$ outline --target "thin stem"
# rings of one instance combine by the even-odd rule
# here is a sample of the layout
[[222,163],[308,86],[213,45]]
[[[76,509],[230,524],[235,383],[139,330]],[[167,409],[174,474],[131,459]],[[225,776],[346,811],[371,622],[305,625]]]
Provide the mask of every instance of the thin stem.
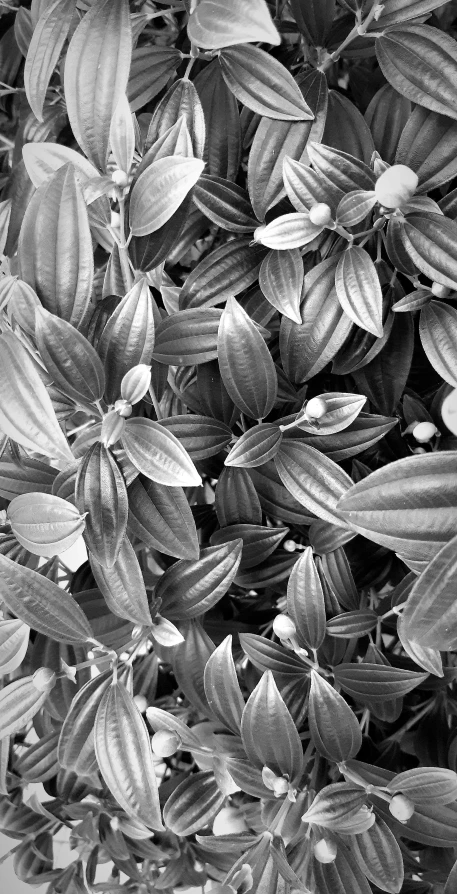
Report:
[[383,9],[383,3],[375,2],[372,7],[366,18],[363,22],[357,21],[349,33],[337,49],[327,57],[319,67],[322,72],[327,71],[339,58],[344,49],[359,36],[364,36],[370,25],[373,21],[378,19]]
[[118,245],[120,261],[125,285],[128,291],[133,286],[133,278],[130,266],[130,262],[128,252],[126,245],[125,226],[125,198],[121,197],[119,200],[120,228],[120,240]]
[[159,403],[153,386],[151,382],[148,390],[149,392],[156,415],[157,420],[161,420],[162,416]]

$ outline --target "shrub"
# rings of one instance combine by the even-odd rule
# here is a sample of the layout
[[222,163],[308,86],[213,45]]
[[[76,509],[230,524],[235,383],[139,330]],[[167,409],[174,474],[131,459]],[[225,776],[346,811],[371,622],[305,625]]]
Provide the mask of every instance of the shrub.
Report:
[[[0,268],[0,829],[11,838],[17,876],[54,894],[176,892],[194,885],[224,894],[455,893],[457,883],[457,730],[455,693],[457,632],[457,103],[456,4],[427,0],[34,0],[0,3],[1,155]],[[52,842],[67,829],[75,861],[62,867]],[[88,558],[72,571],[66,551],[84,541]]]

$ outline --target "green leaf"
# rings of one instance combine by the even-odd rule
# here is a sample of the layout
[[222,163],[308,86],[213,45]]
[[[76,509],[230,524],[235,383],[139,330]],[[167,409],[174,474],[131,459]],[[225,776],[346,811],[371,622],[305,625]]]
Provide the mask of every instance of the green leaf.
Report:
[[129,508],[128,528],[147,546],[178,558],[193,559],[198,558],[199,552],[198,538],[194,519],[183,489],[179,487],[168,487],[149,480],[141,480],[137,478],[128,488]]
[[262,511],[259,498],[248,471],[241,468],[224,468],[220,474],[215,491],[215,506],[217,518],[221,528],[243,524],[254,525],[262,525]]
[[180,206],[189,192],[196,183],[205,166],[203,161],[197,158],[185,158],[181,156],[172,156],[159,159],[147,167],[140,175],[134,185],[130,196],[129,215],[131,231],[135,236],[143,236],[156,231],[166,223]]
[[372,136],[368,125],[360,111],[346,95],[332,88],[328,94],[328,106],[324,132],[322,136],[322,142],[336,150],[343,151],[364,162],[369,165],[375,148]]
[[242,540],[238,539],[225,545],[208,547],[201,551],[200,558],[194,561],[183,559],[171,566],[160,578],[155,590],[155,598],[161,598],[161,613],[170,620],[177,621],[196,617],[209,609],[218,602],[230,587],[236,575],[241,559]]
[[124,537],[114,565],[109,568],[102,565],[91,555],[90,561],[92,570],[96,582],[105,599],[110,611],[139,625],[150,626],[152,622],[143,576],[136,554],[128,538]]
[[85,535],[88,547],[98,562],[108,568],[114,565],[124,538],[127,524],[128,502],[126,485],[120,469],[111,451],[99,442],[95,442],[87,451],[78,469],[75,486],[76,505],[81,513],[86,513],[86,528]]
[[166,828],[176,835],[183,836],[189,835],[208,825],[223,805],[225,797],[218,787],[212,771],[198,771],[180,782],[169,797],[164,807],[163,816]]
[[428,674],[368,662],[358,664],[350,663],[339,664],[333,671],[336,683],[353,698],[364,703],[368,701],[374,703],[381,703],[388,699],[403,697],[427,679]]
[[129,816],[139,820],[150,829],[163,830],[161,818],[157,783],[149,736],[146,725],[128,690],[120,681],[113,682],[102,697],[95,720],[94,735],[96,757],[101,774],[112,795]]
[[403,793],[416,804],[428,805],[449,804],[457,799],[457,774],[453,770],[440,767],[417,767],[397,774],[389,781],[387,788],[391,793]]
[[316,824],[325,828],[337,831],[342,821],[354,816],[364,806],[366,795],[364,789],[345,782],[340,782],[325,786],[316,796],[302,818],[303,822]]
[[243,433],[224,461],[226,467],[253,468],[262,465],[275,456],[279,449],[283,435],[277,423],[261,423]]
[[16,619],[0,621],[0,676],[10,673],[15,670],[21,665],[26,653],[29,641],[30,628],[23,621]]
[[212,712],[223,725],[231,730],[238,737],[240,733],[242,715],[245,704],[238,680],[232,653],[232,636],[228,635],[211,655],[205,667],[204,678],[205,693]]
[[234,403],[248,416],[258,420],[268,415],[274,406],[277,395],[277,378],[274,363],[263,338],[258,331],[254,323],[238,302],[234,298],[230,298],[221,316],[218,335],[218,359],[223,382]]
[[101,399],[104,392],[105,380],[103,367],[98,354],[87,339],[70,323],[48,312],[43,308],[37,308],[35,332],[38,348],[47,370],[56,386],[76,402],[82,401],[89,404]]
[[36,451],[51,458],[60,469],[73,464],[74,458],[66,439],[58,423],[51,400],[38,371],[37,365],[29,352],[12,332],[5,330],[0,337],[0,430],[27,450]]
[[408,254],[416,267],[427,276],[440,283],[453,289],[457,288],[457,251],[456,247],[457,231],[457,223],[439,214],[428,212],[424,214],[412,214],[407,217],[402,225],[403,241]]
[[398,894],[403,884],[404,874],[403,856],[398,843],[394,835],[382,818],[378,816],[371,828],[357,835],[351,837],[350,846],[351,851],[362,871],[371,882],[390,894]]
[[444,453],[413,456],[395,461],[369,475],[357,484],[341,498],[338,504],[338,511],[352,529],[411,560],[428,561],[454,536],[457,522],[457,493],[456,488],[457,452],[448,451]]
[[[303,748],[294,722],[277,688],[272,672],[268,670],[264,674],[250,696],[244,709],[241,724],[241,734],[245,750],[252,764],[260,769],[266,766],[279,775],[287,774],[292,784],[300,780],[303,770]],[[275,718],[275,736],[271,735],[271,717]]]
[[272,250],[263,260],[259,274],[259,283],[261,290],[272,306],[289,319],[301,325],[302,321],[300,306],[303,295],[304,275],[303,263],[298,249]]
[[306,547],[292,569],[287,586],[287,610],[297,627],[297,638],[301,646],[314,651],[319,648],[325,638],[325,627],[326,623],[324,594],[318,572],[313,557],[312,547]]
[[217,358],[217,335],[222,312],[219,308],[192,308],[187,310],[183,310],[164,319],[157,327],[153,357],[161,363],[183,366],[191,366],[207,362]]
[[457,310],[451,306],[439,301],[433,300],[421,309],[419,330],[421,342],[429,361],[442,378],[451,385],[457,388],[457,371],[455,365],[455,361],[457,349]]
[[453,179],[457,172],[457,163],[453,149],[457,133],[457,124],[446,115],[441,115],[417,105],[401,135],[395,158],[395,164],[405,164],[417,173],[419,180],[418,193],[423,194]]
[[187,29],[190,40],[203,49],[218,49],[229,46],[251,42],[262,42],[278,46],[282,40],[271,19],[269,10],[265,0],[252,0],[248,8],[242,0],[234,0],[229,7],[225,4],[224,0],[202,0],[190,15]]
[[0,740],[12,735],[24,727],[38,712],[48,696],[48,692],[37,689],[33,681],[33,676],[25,676],[10,683],[3,688],[0,693]]
[[201,478],[187,453],[178,440],[160,424],[149,419],[139,417],[128,419],[121,440],[122,445],[128,457],[139,472],[159,484],[170,486],[200,486]]
[[27,98],[34,115],[39,121],[43,121],[43,107],[49,82],[67,36],[74,13],[74,3],[70,0],[54,0],[43,9],[32,35],[26,58],[24,73],[24,81]]
[[258,114],[277,119],[295,121],[309,120],[313,118],[313,113],[305,101],[293,77],[282,64],[262,50],[254,46],[233,46],[221,51],[219,57],[222,74],[227,85],[238,100]]
[[339,260],[335,276],[335,284],[337,295],[343,309],[349,318],[362,328],[381,338],[383,334],[383,299],[381,287],[375,265],[368,253],[358,246],[352,245],[342,255]]
[[334,462],[314,448],[304,444],[297,440],[283,440],[280,449],[274,460],[279,476],[286,487],[299,503],[325,521],[344,527],[344,518],[337,507],[338,502],[345,493],[352,488],[352,482],[348,475]]
[[376,39],[376,54],[382,72],[389,83],[402,95],[421,106],[456,119],[457,111],[455,106],[454,85],[457,74],[457,49],[453,38],[444,33],[426,25],[409,24],[387,31]]
[[8,506],[7,517],[11,525],[12,530],[19,543],[32,554],[47,557],[51,557],[63,552],[75,543],[83,531],[85,526],[84,520],[76,508],[69,502],[57,496],[45,493],[27,493],[16,496]]
[[194,414],[179,414],[161,420],[161,425],[178,439],[183,447],[188,453],[192,460],[201,460],[219,454],[230,442],[232,438],[232,430],[223,423],[210,417]]
[[66,57],[64,83],[67,112],[75,138],[86,155],[100,171],[105,172],[109,145],[109,133],[112,116],[120,98],[126,92],[131,59],[132,43],[129,7],[127,0],[100,0],[93,4],[78,25],[71,40]]
[[308,710],[309,726],[312,740],[318,752],[327,759],[340,763],[356,756],[362,745],[362,735],[360,727],[353,711],[339,693],[324,678],[312,670]]
[[91,298],[94,269],[91,235],[86,205],[72,165],[67,163],[59,168],[37,191],[28,205],[21,228],[18,251],[20,274],[22,279],[35,290],[45,309],[78,327]]
[[31,628],[59,642],[70,643],[83,643],[93,638],[93,632],[85,614],[71,595],[41,574],[21,565],[0,554],[0,596],[8,609]]

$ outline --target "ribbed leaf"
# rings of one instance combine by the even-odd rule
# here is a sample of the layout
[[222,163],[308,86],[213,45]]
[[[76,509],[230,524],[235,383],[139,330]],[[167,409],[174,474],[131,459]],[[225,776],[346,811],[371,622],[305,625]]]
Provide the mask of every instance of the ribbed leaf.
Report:
[[75,543],[83,531],[85,526],[84,520],[76,508],[69,502],[55,495],[43,493],[27,493],[15,497],[8,506],[7,514],[13,533],[24,548],[29,550],[32,554],[47,557],[51,557],[63,552]]
[[440,301],[432,300],[421,310],[419,331],[423,348],[430,362],[434,368],[444,380],[457,388],[457,370],[456,366],[457,348],[457,310],[451,306]]
[[420,183],[417,191],[423,194],[453,179],[457,172],[457,163],[453,149],[457,133],[457,123],[445,115],[441,115],[417,105],[403,131],[399,142],[395,158],[395,164],[405,164],[417,173]]
[[[277,688],[272,672],[266,671],[250,696],[243,712],[241,724],[241,734],[246,752],[251,762],[260,769],[266,766],[280,775],[287,774],[292,782],[299,782],[303,768],[303,749],[295,724]],[[271,717],[275,717],[275,736],[271,735]]]
[[253,42],[263,42],[275,45],[280,44],[280,37],[273,23],[265,0],[255,0],[247,7],[242,0],[236,0],[228,7],[223,0],[203,0],[194,10],[189,18],[188,29],[188,36],[196,45],[205,49],[217,49],[242,43]]
[[156,96],[168,82],[181,61],[181,53],[173,47],[147,44],[143,46],[137,46],[133,49],[127,90],[127,94],[131,109],[134,113]]
[[222,314],[218,334],[218,355],[220,371],[226,388],[234,403],[247,415],[258,420],[268,415],[275,403],[277,394],[277,378],[274,363],[263,338],[258,331],[253,321],[235,299],[230,298]]
[[403,856],[395,836],[382,818],[377,817],[376,822],[367,830],[351,838],[350,848],[358,864],[368,879],[383,890],[393,894],[398,894],[402,886],[404,875]]
[[224,178],[208,175],[201,175],[193,193],[193,199],[198,208],[214,223],[226,230],[237,233],[245,233],[252,232],[259,223],[253,213],[247,192],[239,186]]
[[238,539],[225,545],[205,548],[201,551],[200,558],[196,560],[181,560],[170,567],[160,578],[155,590],[155,598],[162,599],[160,611],[167,618],[174,621],[192,618],[202,614],[218,602],[227,591],[234,579],[241,560],[242,541]]
[[204,687],[204,670],[209,659],[215,648],[214,643],[205,631],[198,619],[191,619],[180,623],[180,629],[184,639],[173,651],[172,662],[173,671],[178,684],[193,707],[207,717],[211,714]]
[[112,453],[101,443],[97,442],[89,448],[78,469],[75,487],[76,504],[81,513],[86,513],[86,535],[88,547],[98,562],[107,567],[113,567],[123,541],[127,524],[128,502],[126,485],[120,469]]
[[107,670],[88,681],[75,695],[62,727],[60,734],[58,748],[58,758],[61,766],[83,776],[88,776],[94,773],[97,769],[94,740],[94,724],[99,705],[103,695],[111,684],[112,680],[112,670]]
[[28,747],[26,752],[20,756],[19,760],[15,763],[15,770],[22,778],[28,782],[43,782],[56,776],[60,768],[59,762],[57,758],[57,748],[59,733],[52,731],[43,736]]
[[218,329],[222,311],[215,308],[192,308],[173,314],[163,320],[156,330],[155,348],[153,356],[158,362],[174,365],[192,365],[204,363],[217,358],[217,345]]
[[340,694],[321,676],[313,671],[311,675],[311,685],[309,697],[308,717],[311,736],[317,751],[328,760],[342,762],[356,756],[362,744],[362,735],[360,726],[352,710]]
[[[291,432],[291,437],[297,437],[299,431],[315,434],[318,439],[318,446],[322,448],[325,443],[322,439],[348,428],[358,417],[367,398],[360,395],[343,392],[327,392],[317,396],[324,400],[326,405],[326,414],[318,421],[318,425],[312,421],[307,420],[306,416],[299,421],[297,426],[293,423],[303,415],[302,411],[294,417],[287,417],[282,420],[282,425],[286,430],[288,425],[292,425]],[[328,452],[325,448],[322,452]]]
[[456,246],[457,232],[457,223],[440,214],[428,212],[408,215],[403,224],[403,241],[409,256],[418,269],[433,280],[453,289],[457,288],[457,250]]
[[259,48],[252,46],[237,46],[222,50],[219,57],[222,74],[227,85],[239,101],[258,114],[282,120],[299,121],[313,119],[313,113],[305,101],[293,77],[282,64]]
[[42,575],[13,561],[5,556],[0,555],[0,597],[11,612],[36,631],[50,637],[58,642],[71,643],[83,643],[93,638],[91,627],[84,613],[70,594]]
[[455,589],[457,578],[457,564],[456,551],[457,537],[454,537],[442,547],[415,582],[409,595],[402,617],[402,627],[407,637],[423,646],[441,650],[454,649],[457,642],[457,606],[455,598]]
[[224,803],[225,797],[218,787],[212,771],[199,771],[180,782],[168,799],[164,807],[163,816],[166,828],[176,835],[187,836],[206,826],[214,817]]
[[94,735],[95,749],[99,768],[105,782],[113,796],[129,816],[138,819],[148,827],[158,831],[164,828],[161,819],[157,783],[149,735],[144,721],[129,692],[121,682],[114,682],[105,692],[100,703],[95,720]]
[[14,681],[3,688],[0,693],[0,740],[12,735],[25,726],[38,712],[47,698],[48,692],[37,689],[34,684],[32,675]]
[[192,460],[200,460],[219,454],[230,442],[232,438],[232,430],[222,422],[206,416],[195,414],[179,414],[161,420],[161,425],[177,438]]
[[58,388],[77,402],[81,400],[90,404],[103,396],[105,381],[103,367],[98,354],[87,339],[68,322],[39,307],[36,312],[36,320],[35,333],[38,347],[47,370]]
[[179,297],[180,308],[186,309],[203,306],[208,307],[222,302],[232,296],[238,294],[257,280],[260,266],[267,251],[261,246],[253,246],[246,237],[239,236],[219,246],[203,258],[187,276]]
[[126,92],[130,66],[132,45],[129,6],[127,0],[101,0],[93,4],[79,24],[74,33],[66,56],[64,85],[67,110],[73,132],[81,148],[98,169],[105,172],[108,150],[111,118],[121,96]]
[[334,668],[334,675],[336,683],[353,698],[364,703],[368,702],[381,703],[388,699],[402,697],[415,688],[427,679],[428,674],[411,671],[379,664],[366,662],[358,664],[343,663]]
[[374,262],[366,251],[358,246],[350,246],[342,255],[339,260],[335,277],[335,285],[338,298],[345,312],[351,320],[364,329],[380,338],[383,334],[382,316],[383,312],[383,299],[381,286]]
[[180,206],[190,190],[194,186],[203,170],[204,162],[196,158],[185,158],[181,156],[172,156],[159,159],[151,164],[140,175],[136,181],[131,192],[129,209],[131,230],[134,235],[143,236],[156,231],[166,223]]
[[60,168],[69,162],[75,169],[76,178],[80,184],[84,184],[87,180],[92,180],[97,177],[97,169],[80,153],[69,147],[60,144],[47,142],[28,143],[23,146],[23,158],[27,172],[33,184],[37,189],[41,186]]
[[237,176],[241,154],[241,136],[240,119],[237,100],[228,88],[222,76],[218,59],[214,60],[197,74],[194,82],[197,89],[203,110],[206,127],[206,137],[204,157],[209,175],[222,177],[235,181]]
[[393,793],[402,793],[411,799],[413,803],[433,806],[440,804],[449,804],[457,799],[457,774],[453,770],[440,767],[417,767],[397,774],[387,785],[388,790]]
[[185,450],[174,436],[158,423],[144,418],[128,419],[121,441],[128,457],[140,473],[159,484],[171,486],[201,485],[201,479],[193,463]]
[[97,562],[95,558],[91,557],[91,567],[96,582],[110,610],[115,614],[132,621],[136,624],[148,626],[152,623],[144,581],[140,566],[134,550],[128,538],[124,536],[121,546],[114,565],[108,568]]
[[298,249],[270,251],[262,263],[259,275],[259,284],[263,293],[270,303],[285,316],[300,325],[302,321],[300,306],[303,295],[304,275],[303,263]]
[[39,121],[43,121],[43,107],[47,89],[52,73],[57,62],[68,33],[74,12],[74,3],[70,0],[54,0],[43,9],[32,35],[26,58],[24,73],[24,81],[27,98],[35,116]]
[[315,449],[298,441],[288,440],[283,439],[280,449],[274,460],[279,476],[286,487],[301,505],[324,520],[344,527],[344,518],[337,508],[338,501],[352,486],[352,482],[348,475],[335,463]]
[[225,460],[225,465],[231,467],[253,468],[262,465],[275,456],[279,449],[282,439],[282,433],[278,425],[274,423],[262,423],[246,431],[238,440]]
[[312,547],[307,547],[292,569],[287,588],[287,608],[288,612],[296,624],[298,640],[301,646],[315,650],[321,645],[325,636],[325,601],[320,578],[313,557]]
[[212,712],[223,725],[227,727],[236,735],[240,735],[241,721],[245,703],[240,688],[232,655],[232,636],[227,636],[210,657],[205,668],[204,681],[206,696]]
[[149,480],[136,479],[129,488],[129,515],[128,524],[131,531],[147,546],[178,558],[195,559],[199,554],[198,538],[192,513],[182,488],[164,486]]
[[21,665],[26,653],[29,641],[30,628],[23,621],[16,619],[0,621],[0,676],[10,673],[15,670]]
[[252,523],[236,523],[222,528],[211,535],[210,541],[213,546],[236,541],[241,538],[243,542],[243,548],[240,566],[240,572],[261,565],[275,551],[279,544],[287,534],[289,529],[285,527],[277,527],[273,528]]

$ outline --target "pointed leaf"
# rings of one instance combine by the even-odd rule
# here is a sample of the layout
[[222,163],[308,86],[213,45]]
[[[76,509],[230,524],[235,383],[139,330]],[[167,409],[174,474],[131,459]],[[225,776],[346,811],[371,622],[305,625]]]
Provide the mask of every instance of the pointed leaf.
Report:
[[41,691],[34,686],[33,676],[27,676],[14,681],[3,688],[0,693],[0,740],[12,735],[25,726],[38,712],[47,698],[48,691]]
[[253,468],[262,465],[275,456],[279,449],[283,436],[279,426],[274,423],[263,423],[255,426],[247,431],[241,436],[224,461],[226,467]]
[[29,550],[32,554],[47,557],[51,557],[63,552],[73,545],[80,536],[85,526],[84,520],[76,508],[69,502],[53,494],[39,493],[32,494],[28,493],[15,497],[8,506],[7,514],[13,533],[24,548]]
[[344,782],[340,782],[326,786],[318,792],[302,819],[304,822],[317,824],[326,828],[337,830],[341,821],[355,815],[365,803],[366,794],[363,788]]
[[220,546],[208,547],[201,551],[200,558],[195,561],[183,559],[171,566],[161,577],[155,589],[155,598],[161,598],[161,613],[170,620],[182,620],[192,618],[202,614],[218,602],[228,590],[236,575],[241,559],[242,540],[239,539]]
[[206,665],[215,648],[214,643],[202,627],[198,619],[191,619],[180,623],[180,628],[184,641],[173,650],[172,663],[173,671],[178,684],[193,707],[205,716],[212,716],[206,696],[203,679]]
[[164,319],[157,327],[153,357],[160,362],[173,365],[188,366],[204,363],[217,358],[217,345],[218,329],[222,311],[215,308],[192,308],[187,310],[183,310]]
[[454,649],[457,642],[457,607],[455,599],[455,589],[457,577],[457,566],[456,551],[457,537],[454,537],[442,547],[415,582],[408,598],[402,617],[402,627],[407,637],[425,647],[443,650]]
[[259,275],[259,284],[263,293],[270,303],[285,316],[300,325],[302,321],[300,310],[304,280],[304,269],[299,249],[282,250],[270,251],[262,263]]
[[126,95],[122,94],[117,104],[112,117],[110,127],[110,135],[109,139],[112,151],[118,168],[128,174],[132,163],[135,146],[135,133],[130,105]]
[[353,698],[364,703],[368,701],[378,703],[390,698],[399,698],[411,691],[427,679],[428,674],[396,668],[384,665],[366,662],[358,664],[343,663],[334,668],[334,675],[336,683]]
[[188,25],[188,36],[196,45],[205,49],[217,49],[242,43],[253,42],[263,42],[275,45],[280,44],[280,37],[276,28],[273,23],[265,0],[254,0],[247,8],[242,0],[236,0],[228,7],[223,0],[203,0],[191,14]]
[[178,414],[161,420],[161,425],[178,439],[182,446],[188,453],[192,460],[200,460],[219,454],[232,440],[232,430],[222,422],[199,414]]
[[[73,132],[81,148],[99,170],[105,172],[109,143],[109,131],[112,116],[120,98],[126,91],[130,67],[132,44],[129,8],[127,0],[100,0],[93,4],[80,22],[74,33],[66,56],[64,85],[67,110]],[[103,65],[99,62],[103,55]]]
[[77,402],[82,400],[90,404],[103,396],[105,381],[103,367],[98,354],[86,338],[68,322],[48,312],[43,308],[37,308],[35,334],[39,351],[49,373],[57,387]]
[[351,320],[364,329],[380,338],[383,334],[382,316],[383,308],[383,299],[381,287],[374,263],[367,252],[358,246],[351,246],[342,255],[338,263],[335,279],[335,285],[338,298],[344,310]]
[[58,748],[58,758],[61,766],[83,776],[88,776],[97,770],[94,740],[94,724],[99,705],[103,695],[112,683],[112,670],[107,670],[88,681],[77,693],[74,697],[60,732]]
[[152,46],[148,44],[143,46],[137,46],[133,49],[127,91],[128,98],[132,112],[136,112],[157,95],[167,84],[181,61],[181,54],[175,47],[158,45]]
[[220,371],[226,388],[236,405],[249,416],[258,420],[268,415],[275,403],[277,394],[277,378],[273,360],[263,338],[248,315],[235,299],[229,299],[221,317],[218,336],[218,355]]
[[337,507],[338,502],[343,495],[352,488],[352,482],[348,475],[330,459],[315,449],[296,440],[283,440],[280,449],[274,460],[279,476],[286,487],[299,503],[325,521],[344,527],[344,518]]
[[15,670],[21,665],[26,653],[29,641],[30,628],[22,621],[17,619],[0,621],[0,676],[10,673]]
[[95,442],[87,451],[78,469],[75,486],[76,505],[81,513],[86,513],[86,535],[88,547],[96,559],[105,567],[113,567],[123,541],[127,525],[128,503],[126,485],[120,469],[111,451],[99,442]]
[[250,203],[248,194],[244,189],[228,180],[210,175],[201,175],[193,193],[193,199],[198,208],[215,224],[230,232],[243,233],[252,232],[258,224]]
[[239,684],[232,655],[232,636],[228,635],[211,655],[205,668],[204,677],[205,692],[212,712],[223,725],[227,727],[236,735],[240,735],[241,719],[245,704]]
[[182,488],[164,486],[149,480],[136,479],[128,489],[129,504],[129,528],[146,546],[183,559],[196,559],[199,554],[198,538],[192,513]]
[[82,185],[88,180],[92,180],[97,177],[97,169],[80,153],[64,145],[46,142],[26,143],[22,152],[27,172],[33,184],[37,189],[41,186],[61,167],[69,163],[74,167],[77,181]]
[[[265,672],[249,698],[244,710],[241,723],[241,734],[246,752],[251,762],[260,769],[267,766],[279,775],[287,774],[292,783],[300,781],[303,768],[303,749],[295,724],[277,688],[271,670]],[[275,717],[276,729],[275,737],[271,736],[271,717]]]
[[144,721],[129,692],[121,682],[114,682],[105,692],[100,703],[95,720],[94,734],[95,748],[98,765],[103,778],[111,793],[128,815],[138,819],[148,827],[158,831],[163,829],[161,818],[157,783],[149,735]]
[[175,788],[165,804],[163,815],[166,828],[176,835],[187,836],[206,826],[212,820],[223,804],[225,797],[218,787],[212,771],[199,771],[185,779]]
[[325,636],[325,606],[324,595],[314,559],[311,546],[306,548],[292,569],[287,588],[287,610],[296,625],[298,640],[301,646],[315,650],[321,645]]
[[142,474],[159,484],[170,486],[200,486],[201,478],[189,456],[178,440],[160,424],[149,419],[142,418],[128,419],[121,439],[121,443],[129,459],[138,470]]
[[254,46],[232,46],[221,51],[219,58],[222,74],[227,85],[239,101],[258,114],[282,120],[308,120],[313,118],[313,114],[305,101],[293,77],[282,64],[262,50]]
[[222,302],[230,297],[238,294],[257,280],[259,269],[266,252],[262,246],[254,245],[243,236],[239,236],[219,246],[208,254],[198,263],[187,277],[179,297],[179,306],[185,310],[204,306],[209,307]]
[[172,156],[159,159],[151,164],[138,178],[133,187],[130,198],[130,225],[132,233],[137,236],[142,236],[156,231],[167,222],[182,203],[190,190],[194,186],[203,170],[204,162],[199,159],[176,156]]
[[418,269],[433,280],[453,289],[457,288],[457,252],[456,248],[457,228],[457,222],[445,217],[441,214],[428,212],[408,215],[403,224],[403,240],[409,256]]
[[382,818],[377,817],[376,822],[367,830],[351,838],[350,848],[358,864],[368,879],[383,890],[393,894],[398,894],[402,886],[404,875],[403,857],[398,843],[394,835]]
[[74,3],[70,0],[53,0],[42,12],[32,35],[26,58],[24,73],[24,81],[27,98],[35,116],[39,121],[43,121],[43,107],[49,82],[67,36],[74,13]]
[[444,380],[457,388],[457,372],[455,363],[457,348],[457,310],[444,302],[433,300],[421,309],[419,331],[423,348],[430,362],[434,368]]
[[347,703],[337,691],[320,675],[312,670],[308,714],[311,737],[318,752],[328,760],[343,762],[356,756],[362,744],[362,735],[360,726],[353,712]]
[[92,570],[96,582],[110,610],[115,614],[132,621],[136,624],[148,626],[152,623],[144,581],[140,566],[134,550],[128,538],[124,537],[114,565],[109,568],[103,566],[92,556],[90,560]]

